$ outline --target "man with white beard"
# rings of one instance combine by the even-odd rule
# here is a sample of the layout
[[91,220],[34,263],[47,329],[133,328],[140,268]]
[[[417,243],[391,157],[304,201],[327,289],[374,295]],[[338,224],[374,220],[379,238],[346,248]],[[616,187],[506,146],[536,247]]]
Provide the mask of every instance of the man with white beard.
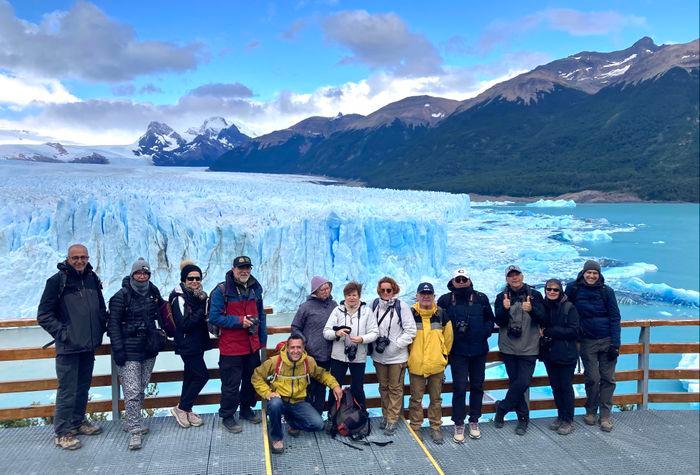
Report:
[[240,433],[243,429],[235,417],[236,411],[240,405],[240,417],[256,424],[261,422],[261,416],[252,410],[255,403],[255,392],[251,383],[251,377],[255,368],[261,364],[259,350],[265,347],[267,338],[265,316],[262,296],[263,290],[256,278],[251,275],[252,263],[248,256],[238,256],[233,260],[232,269],[226,273],[225,281],[218,284],[211,293],[209,322],[220,328],[219,350],[221,355],[219,361],[221,385],[221,398],[219,414],[226,429],[233,433]]

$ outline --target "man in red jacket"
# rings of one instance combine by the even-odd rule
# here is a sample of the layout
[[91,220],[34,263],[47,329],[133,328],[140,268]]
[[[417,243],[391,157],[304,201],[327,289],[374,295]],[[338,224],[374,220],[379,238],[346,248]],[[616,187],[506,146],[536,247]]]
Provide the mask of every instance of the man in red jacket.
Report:
[[232,269],[227,272],[225,281],[218,284],[210,295],[210,307],[209,322],[220,328],[219,348],[220,354],[219,362],[221,385],[221,398],[219,414],[226,429],[233,433],[241,433],[242,427],[235,418],[236,411],[240,404],[240,417],[256,424],[261,422],[261,416],[252,410],[255,404],[255,392],[251,383],[251,377],[255,368],[261,364],[259,350],[265,346],[267,340],[265,315],[262,296],[263,290],[259,282],[251,274],[252,266],[251,259],[247,256],[237,256],[233,262]]

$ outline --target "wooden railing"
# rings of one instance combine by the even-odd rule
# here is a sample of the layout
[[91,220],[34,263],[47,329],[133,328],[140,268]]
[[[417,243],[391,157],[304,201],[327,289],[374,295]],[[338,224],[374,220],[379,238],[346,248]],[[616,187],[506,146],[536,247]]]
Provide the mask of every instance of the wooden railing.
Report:
[[[640,327],[638,343],[623,344],[619,350],[622,355],[636,354],[638,360],[637,369],[616,371],[616,381],[637,381],[636,392],[614,395],[614,404],[623,405],[635,404],[639,408],[647,408],[649,403],[681,403],[700,402],[700,394],[685,392],[649,392],[649,381],[663,379],[700,379],[700,369],[650,369],[650,354],[671,353],[700,353],[700,343],[650,343],[650,332],[652,327],[667,326],[699,326],[700,320],[638,320],[621,322],[623,327]],[[114,418],[119,418],[119,411],[123,409],[115,367],[113,362],[111,374],[93,376],[91,387],[112,386],[112,400],[88,402],[87,413],[111,412]],[[26,392],[58,389],[56,378],[0,381],[0,393]],[[55,350],[51,348],[30,347],[26,348],[0,349],[0,362],[50,358],[55,357]],[[53,416],[54,404],[42,404],[22,407],[0,409],[0,420]],[[144,402],[144,408],[163,408],[173,406],[179,402],[179,395],[147,397]],[[153,372],[150,382],[182,382],[183,370]],[[508,379],[487,379],[484,384],[485,391],[508,389]],[[556,408],[553,399],[530,399],[530,409],[535,410]],[[219,404],[220,393],[207,393],[199,395],[196,405]],[[25,320],[0,321],[0,328],[31,326],[36,325],[36,320]],[[288,326],[268,326],[268,334],[288,334],[292,329]],[[537,376],[532,379],[531,387],[549,386],[547,376]],[[500,353],[492,350],[487,357],[487,362],[502,362]],[[371,408],[380,407],[380,397],[369,397],[366,405]],[[106,344],[97,349],[96,355],[110,355],[110,345]],[[377,384],[376,374],[368,373],[365,377],[365,384]],[[483,412],[488,413],[496,411],[492,401],[483,404]],[[209,374],[211,379],[219,379],[219,368],[211,368]],[[452,382],[446,382],[443,387],[443,393],[452,393]],[[449,416],[453,412],[451,407],[443,405],[443,416]],[[574,375],[574,384],[583,383],[583,374]],[[577,406],[583,406],[586,398],[580,397],[575,400]],[[404,385],[404,395],[410,394],[409,385]],[[164,351],[173,351],[170,342]],[[266,313],[271,314],[272,310],[266,307]],[[345,385],[350,383],[347,375]],[[274,351],[266,350],[270,356]]]

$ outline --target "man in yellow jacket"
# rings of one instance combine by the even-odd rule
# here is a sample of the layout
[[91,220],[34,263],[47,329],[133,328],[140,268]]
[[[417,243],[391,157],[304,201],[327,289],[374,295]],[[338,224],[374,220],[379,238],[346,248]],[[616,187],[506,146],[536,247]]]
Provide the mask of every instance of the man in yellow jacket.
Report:
[[428,418],[430,423],[432,440],[437,444],[442,444],[444,439],[440,429],[442,416],[441,407],[441,395],[444,372],[453,341],[452,324],[444,311],[436,305],[433,285],[425,282],[418,285],[416,298],[417,302],[411,308],[416,323],[417,333],[409,349],[408,365],[411,395],[409,405],[409,414],[411,429],[418,431],[423,421],[422,399],[427,389],[430,400],[428,411]]
[[277,356],[268,359],[255,369],[252,378],[252,383],[256,391],[262,398],[267,400],[267,411],[271,427],[270,436],[272,453],[284,453],[284,448],[281,418],[283,414],[288,424],[288,433],[293,436],[297,436],[300,430],[309,431],[321,431],[324,426],[322,418],[309,402],[305,402],[307,387],[312,377],[331,389],[338,400],[342,397],[342,391],[338,382],[324,369],[316,364],[315,360],[304,351],[305,342],[302,335],[296,334],[289,337]]

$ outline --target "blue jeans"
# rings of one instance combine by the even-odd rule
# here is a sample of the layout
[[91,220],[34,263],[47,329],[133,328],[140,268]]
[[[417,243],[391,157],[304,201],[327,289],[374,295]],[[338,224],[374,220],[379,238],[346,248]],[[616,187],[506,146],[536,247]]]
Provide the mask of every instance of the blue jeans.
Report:
[[276,397],[267,401],[267,414],[269,418],[271,427],[270,434],[271,441],[278,441],[283,439],[283,435],[281,418],[283,414],[287,422],[291,428],[310,432],[323,430],[324,424],[320,415],[310,403],[303,401],[296,403],[285,402],[282,398]]

